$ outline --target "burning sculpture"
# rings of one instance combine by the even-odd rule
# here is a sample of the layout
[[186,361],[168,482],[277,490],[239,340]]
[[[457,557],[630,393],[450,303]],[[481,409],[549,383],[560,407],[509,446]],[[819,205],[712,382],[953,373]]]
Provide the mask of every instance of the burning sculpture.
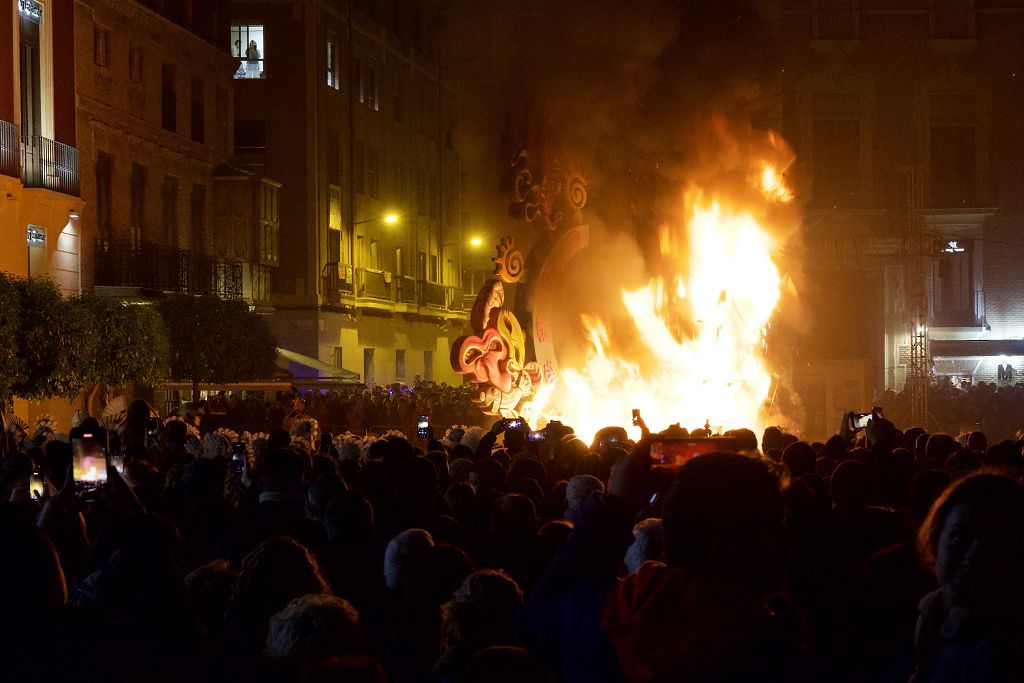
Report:
[[[730,149],[728,169],[693,181],[680,193],[683,210],[661,224],[651,267],[655,274],[643,287],[621,288],[620,301],[626,315],[613,325],[592,312],[580,318],[587,344],[581,359],[559,366],[550,322],[564,311],[555,294],[571,257],[589,245],[589,231],[580,212],[586,202],[586,180],[579,174],[563,172],[555,162],[535,183],[526,153],[514,154],[504,185],[510,196],[510,215],[540,225],[540,239],[524,263],[511,240],[505,239],[498,248],[496,279],[488,282],[480,292],[472,316],[474,334],[457,340],[452,351],[452,366],[480,388],[479,403],[486,413],[508,417],[523,415],[536,423],[555,416],[574,426],[584,439],[606,425],[623,424],[636,407],[654,430],[675,423],[761,429],[774,379],[766,359],[766,331],[788,283],[776,262],[800,221],[784,173],[793,158],[785,144],[773,134],[751,133],[744,149]],[[519,287],[516,308],[508,304],[503,283]],[[520,319],[532,334],[526,338]],[[735,139],[724,141],[740,147]]]

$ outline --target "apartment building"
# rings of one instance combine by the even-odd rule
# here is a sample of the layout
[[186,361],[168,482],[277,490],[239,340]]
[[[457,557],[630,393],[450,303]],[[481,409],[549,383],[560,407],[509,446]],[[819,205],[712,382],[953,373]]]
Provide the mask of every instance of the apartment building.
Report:
[[[829,405],[828,414],[808,423],[808,432],[831,434],[843,409],[862,409],[887,389],[902,390],[907,375],[911,313],[910,288],[906,272],[908,224],[915,214],[923,221],[929,251],[926,257],[927,329],[934,380],[962,383],[1018,381],[1005,368],[1024,368],[1024,287],[1018,265],[1024,255],[1024,141],[1018,118],[1024,103],[1024,3],[993,0],[945,0],[889,2],[867,0],[783,0],[774,4],[781,63],[764,124],[781,131],[797,152],[797,166],[791,171],[810,191],[806,214],[807,276],[801,296],[814,332],[797,364],[815,375],[800,389],[805,405]],[[919,190],[907,181],[915,173],[923,182]]]
[[84,204],[79,191],[79,151],[76,147],[73,6],[71,0],[3,0],[0,4],[0,53],[11,57],[0,61],[0,270],[19,276],[52,277],[67,294],[77,294],[82,288],[81,253],[82,249],[81,216]]
[[233,164],[232,81],[237,64],[228,51],[229,3],[225,0],[76,0],[75,5],[77,128],[81,162],[81,190],[87,207],[79,219],[85,240],[83,278],[85,288],[116,296],[145,299],[173,292],[241,299],[269,311],[270,278],[277,261],[277,183]]
[[234,57],[235,155],[241,168],[280,179],[280,264],[273,279],[274,329],[293,359],[292,372],[314,384],[359,377],[364,382],[460,381],[447,362],[451,340],[460,335],[466,318],[460,282],[462,241],[458,159],[454,143],[457,130],[457,95],[438,56],[437,25],[440,10],[435,2],[311,0],[305,3],[239,0],[232,4],[229,46]]

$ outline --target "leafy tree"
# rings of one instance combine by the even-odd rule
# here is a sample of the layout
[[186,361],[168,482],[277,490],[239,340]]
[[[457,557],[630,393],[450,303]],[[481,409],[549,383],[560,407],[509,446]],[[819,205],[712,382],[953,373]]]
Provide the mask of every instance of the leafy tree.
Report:
[[97,336],[92,326],[92,318],[84,308],[75,305],[64,297],[52,281],[40,278],[33,278],[26,280],[15,280],[14,286],[19,295],[21,307],[20,323],[16,346],[21,369],[12,387],[14,395],[30,399],[42,399],[55,397],[74,398],[88,383],[97,343]]
[[122,385],[130,381],[144,385],[151,386],[168,377],[169,355],[167,334],[162,317],[155,307],[146,305],[130,305],[110,297],[84,296],[74,301],[76,305],[84,309],[90,317],[98,338],[97,347],[87,374],[91,389],[88,404],[92,404],[100,388],[104,385]]
[[277,343],[265,319],[257,313],[252,312],[244,302],[224,300],[211,297],[170,297],[160,303],[160,310],[167,328],[170,345],[170,369],[172,380],[192,382],[194,400],[198,400],[200,383],[216,382],[221,383],[248,381],[272,378],[275,366]]
[[5,406],[13,397],[14,387],[21,379],[21,366],[18,354],[18,338],[22,314],[21,300],[13,278],[0,271],[0,406]]

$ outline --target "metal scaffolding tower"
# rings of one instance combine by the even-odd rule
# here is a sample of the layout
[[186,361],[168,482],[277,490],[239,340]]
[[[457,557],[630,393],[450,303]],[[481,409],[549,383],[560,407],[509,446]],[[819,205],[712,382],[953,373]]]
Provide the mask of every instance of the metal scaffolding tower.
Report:
[[909,364],[905,390],[909,392],[912,425],[928,428],[928,391],[931,363],[928,345],[928,305],[925,275],[928,253],[928,241],[925,234],[924,205],[924,170],[914,168],[907,171],[908,207],[907,272],[906,287],[910,327],[909,332]]

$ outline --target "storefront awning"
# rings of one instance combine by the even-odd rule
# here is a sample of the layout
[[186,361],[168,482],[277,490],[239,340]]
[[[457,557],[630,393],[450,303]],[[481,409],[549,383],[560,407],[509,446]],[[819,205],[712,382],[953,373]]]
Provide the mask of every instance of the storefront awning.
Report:
[[[278,349],[279,359],[284,359],[290,364],[294,363],[317,372],[311,377],[322,381],[335,381],[343,383],[358,383],[360,379],[359,374],[342,368],[338,368],[312,357],[279,347]],[[303,379],[298,373],[293,373],[296,380]],[[307,376],[305,380],[311,378]]]
[[929,345],[931,356],[936,358],[1024,356],[1024,339],[987,339],[985,340],[930,340]]

